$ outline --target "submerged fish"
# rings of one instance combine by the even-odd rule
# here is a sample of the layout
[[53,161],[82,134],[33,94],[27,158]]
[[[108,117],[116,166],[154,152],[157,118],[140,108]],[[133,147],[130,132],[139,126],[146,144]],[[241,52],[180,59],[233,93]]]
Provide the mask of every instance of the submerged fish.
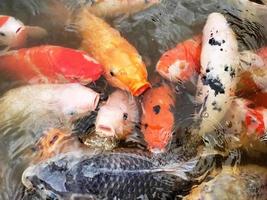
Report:
[[225,117],[225,119],[228,123],[230,128],[234,134],[240,134],[244,131],[247,135],[255,137],[255,138],[259,138],[266,134],[267,118],[267,109],[262,107],[255,107],[254,103],[252,101],[244,99],[238,98],[232,102],[231,108],[227,113]]
[[109,152],[93,155],[85,155],[80,152],[72,152],[72,153],[60,155],[49,160],[30,167],[25,170],[22,176],[22,182],[27,188],[35,190],[44,198],[54,198],[58,199],[61,197],[65,199],[72,199],[75,195],[86,197],[86,195],[91,195],[98,199],[175,199],[175,196],[189,189],[192,181],[184,179],[185,172],[190,172],[197,164],[196,160],[178,163],[172,166],[162,166],[153,160],[145,156],[131,153]]
[[1,97],[0,102],[1,108],[1,112],[0,116],[1,121],[9,121],[16,118],[19,115],[23,116],[27,116],[34,120],[34,116],[45,113],[49,114],[49,112],[53,113],[57,113],[69,119],[75,118],[79,116],[87,113],[96,109],[99,101],[99,94],[88,88],[79,84],[75,83],[71,83],[69,84],[40,84],[34,85],[24,86],[10,90]]
[[34,160],[33,159],[34,162],[46,160],[55,156],[61,153],[64,153],[72,151],[76,151],[79,149],[85,148],[82,144],[77,138],[67,131],[65,130],[61,130],[56,128],[54,129],[52,128],[44,133],[44,134],[38,141],[36,145],[38,153],[38,154]]
[[203,31],[203,43],[201,55],[201,74],[200,74],[197,86],[197,93],[196,98],[202,105],[201,109],[197,115],[200,122],[199,130],[198,131],[200,135],[213,131],[220,122],[230,107],[238,80],[237,77],[238,69],[239,65],[237,40],[234,33],[223,15],[218,13],[213,13],[209,15]]
[[159,0],[130,0],[132,1],[126,0],[97,0],[99,1],[95,1],[92,5],[88,6],[88,11],[93,14],[100,17],[114,17],[125,14],[132,14],[134,13],[148,8],[155,4],[159,3],[161,1]]
[[115,137],[119,139],[126,139],[128,135],[132,132],[134,127],[139,121],[139,113],[137,103],[132,95],[125,91],[117,90],[111,94],[108,99],[107,102],[100,106],[96,120],[96,133],[102,137]]
[[162,152],[166,150],[168,144],[170,143],[174,129],[175,117],[174,118],[175,97],[172,90],[170,86],[165,83],[161,84],[158,84],[146,92],[143,99],[142,106],[142,111],[143,111],[141,120],[142,130],[148,149],[153,152]]
[[184,82],[190,80],[192,80],[192,78],[194,74],[198,74],[200,70],[200,58],[202,43],[202,36],[197,36],[190,39],[184,41],[184,42],[180,43],[174,48],[170,50],[169,50],[163,54],[158,62],[156,67],[156,71],[165,78],[171,81],[176,82],[180,81]]
[[190,195],[187,196],[183,199],[188,200],[219,200],[217,199],[224,200],[232,200],[236,199],[249,200],[253,199],[254,200],[265,200],[267,193],[267,168],[254,165],[247,165],[234,168],[224,167],[221,173],[211,180],[206,182],[204,182],[192,190]]
[[20,20],[16,19],[12,16],[0,15],[0,45],[4,45],[8,48],[14,48],[21,47],[25,44],[28,37],[37,38],[42,38],[46,36],[48,32],[44,29],[40,27],[34,26],[25,26]]
[[105,72],[105,77],[109,82],[112,85],[121,89],[129,91],[135,96],[138,96],[151,86],[147,80],[147,74],[146,67],[136,49],[131,45],[121,36],[119,32],[114,29],[108,24],[106,22],[90,13],[85,9],[80,12],[77,19],[78,28],[81,35],[83,39],[81,46],[81,48],[85,50],[102,64],[104,68]]
[[25,81],[34,83],[39,82],[52,82],[56,83],[75,82],[79,82],[85,84],[89,83],[98,79],[103,73],[103,69],[101,65],[87,54],[85,52],[73,49],[57,46],[46,45],[42,46],[22,49],[8,52],[0,56],[0,71],[10,73],[15,76]]

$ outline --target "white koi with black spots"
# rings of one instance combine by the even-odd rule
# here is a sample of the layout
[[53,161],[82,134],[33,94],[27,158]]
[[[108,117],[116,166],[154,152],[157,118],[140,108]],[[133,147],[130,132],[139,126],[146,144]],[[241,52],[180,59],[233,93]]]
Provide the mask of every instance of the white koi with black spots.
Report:
[[203,31],[203,43],[201,55],[201,71],[198,82],[196,100],[203,105],[197,115],[200,120],[199,129],[199,134],[201,135],[213,131],[217,127],[232,103],[234,91],[235,91],[237,81],[237,75],[239,64],[239,57],[237,40],[233,31],[222,14],[218,13],[213,13],[208,16],[206,24]]

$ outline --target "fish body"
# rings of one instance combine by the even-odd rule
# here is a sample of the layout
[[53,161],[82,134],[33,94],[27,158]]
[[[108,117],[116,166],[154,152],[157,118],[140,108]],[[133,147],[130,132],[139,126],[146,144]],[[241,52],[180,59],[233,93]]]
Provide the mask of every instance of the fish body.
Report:
[[243,130],[247,133],[246,134],[250,136],[254,136],[255,138],[259,138],[265,135],[266,134],[267,116],[267,109],[262,107],[253,107],[253,103],[249,100],[244,99],[240,98],[236,98],[232,103],[231,110],[229,110],[225,117],[225,118],[229,123],[230,121],[230,127],[232,131],[236,134],[240,134],[244,131]]
[[126,139],[128,135],[132,132],[134,127],[139,121],[139,113],[138,109],[137,104],[133,96],[125,91],[119,90],[115,90],[109,97],[106,103],[101,106],[96,119],[96,133],[102,137],[115,137],[119,139]]
[[81,48],[90,53],[90,55],[99,61],[103,65],[105,73],[105,77],[110,84],[123,90],[130,91],[134,96],[138,96],[151,86],[147,80],[147,74],[146,67],[136,49],[125,39],[121,36],[119,32],[114,29],[108,24],[104,21],[85,10],[82,10],[79,14],[77,22],[79,31],[83,39],[82,41]]
[[26,26],[19,20],[11,16],[1,15],[0,16],[0,45],[4,45],[11,48],[14,47],[21,47],[25,44],[28,37],[39,38],[45,37],[47,34],[46,30],[42,28],[34,26]]
[[47,82],[58,83],[75,82],[79,82],[83,84],[89,83],[98,79],[103,73],[103,69],[101,65],[87,54],[85,52],[68,48],[57,46],[43,45],[45,46],[34,47],[11,51],[1,55],[0,58],[0,70],[4,72],[10,73],[16,77],[28,82],[37,83]]
[[51,158],[61,153],[67,153],[65,152],[76,151],[77,149],[81,149],[80,150],[84,147],[81,142],[70,133],[66,130],[62,130],[55,128],[51,128],[50,130],[46,131],[38,141],[36,145],[36,148],[38,152],[38,155],[32,160],[36,163]]
[[147,144],[148,149],[153,152],[161,152],[166,150],[168,144],[170,143],[174,129],[175,118],[174,116],[175,98],[172,90],[170,86],[165,83],[155,86],[147,91],[144,95],[142,103],[142,111],[143,111],[141,119],[142,131],[145,140]]
[[143,10],[155,4],[159,3],[159,0],[130,0],[132,1],[126,0],[98,0],[100,1],[95,1],[92,5],[88,6],[88,11],[93,14],[99,17],[114,17],[119,16],[125,14],[132,14],[139,11]]
[[239,58],[237,42],[235,35],[223,15],[218,13],[211,13],[208,18],[205,26],[203,30],[203,42],[201,56],[201,70],[197,85],[197,92],[196,99],[202,105],[201,109],[197,115],[200,120],[199,134],[202,135],[213,130],[220,122],[229,108],[231,104],[238,79],[237,78],[239,63]]
[[69,84],[40,84],[24,86],[10,90],[1,97],[0,101],[1,109],[2,109],[1,116],[1,121],[6,121],[11,120],[19,115],[25,116],[30,115],[31,118],[39,113],[52,112],[59,113],[68,118],[68,119],[77,117],[91,111],[95,110],[98,104],[99,100],[99,94],[88,88],[77,83],[71,83]]
[[200,35],[201,36],[196,36],[190,39],[186,40],[181,43],[177,44],[177,45],[174,49],[169,50],[163,54],[157,64],[156,69],[157,72],[166,79],[171,81],[174,82],[182,81],[183,82],[190,80],[192,80],[192,76],[199,73],[200,69],[200,58],[202,45],[202,36]]
[[267,176],[267,168],[263,167],[252,165],[239,166],[241,167],[233,168],[225,167],[220,174],[211,180],[203,183],[193,189],[190,194],[183,199],[188,200],[218,200],[216,199],[225,200],[231,200],[235,199],[250,200],[252,199],[257,200],[265,200],[267,194],[266,190]]
[[60,155],[49,160],[30,167],[25,170],[22,176],[22,183],[29,189],[34,189],[45,197],[64,197],[64,199],[74,194],[83,195],[91,195],[99,199],[175,199],[175,195],[185,189],[190,185],[190,181],[183,180],[179,176],[175,176],[168,172],[168,167],[159,165],[151,159],[145,156],[131,153],[115,153],[109,152],[88,156],[73,152],[72,153]]

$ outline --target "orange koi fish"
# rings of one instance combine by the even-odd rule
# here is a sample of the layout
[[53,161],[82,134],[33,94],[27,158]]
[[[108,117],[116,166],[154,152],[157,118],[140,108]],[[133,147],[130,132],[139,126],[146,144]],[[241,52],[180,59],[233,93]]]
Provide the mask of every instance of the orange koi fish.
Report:
[[34,26],[25,26],[20,20],[16,19],[13,17],[4,15],[0,15],[0,45],[5,45],[9,48],[15,47],[19,47],[23,46],[26,42],[27,38],[30,37],[38,39],[45,37],[47,35],[47,31],[44,29],[40,27]]
[[164,53],[157,64],[156,69],[157,72],[166,79],[174,82],[183,81],[187,81],[191,79],[191,78],[196,72],[199,73],[200,69],[200,57],[202,45],[202,37],[203,36],[199,35],[180,43],[174,48]]
[[0,71],[4,71],[10,73],[16,77],[28,82],[34,83],[47,82],[59,83],[72,82],[79,82],[85,84],[89,83],[98,79],[103,73],[103,69],[101,65],[95,60],[89,56],[86,52],[73,49],[56,46],[45,45],[42,46],[11,51],[4,54],[0,55]]
[[144,138],[147,144],[149,150],[156,153],[165,151],[166,147],[169,143],[171,139],[174,127],[175,119],[174,114],[172,110],[175,105],[175,98],[171,89],[168,85],[164,83],[156,86],[147,91],[144,96],[142,104],[142,108],[143,112],[141,120],[142,128],[142,133],[144,134]]
[[135,96],[138,96],[151,86],[147,80],[147,74],[146,67],[141,57],[133,46],[127,42],[127,40],[122,37],[119,32],[114,29],[103,20],[91,14],[85,9],[80,14],[77,21],[80,33],[83,39],[81,47],[88,52],[97,60],[103,65],[105,72],[105,77],[110,84],[121,89],[129,91]]

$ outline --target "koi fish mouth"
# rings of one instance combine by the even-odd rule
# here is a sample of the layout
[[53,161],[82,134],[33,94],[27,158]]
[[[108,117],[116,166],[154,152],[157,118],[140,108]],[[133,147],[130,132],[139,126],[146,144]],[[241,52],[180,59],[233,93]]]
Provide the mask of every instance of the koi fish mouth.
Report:
[[104,125],[100,124],[102,125],[98,125],[96,128],[96,134],[100,136],[101,137],[114,137],[116,134],[115,130],[110,126]]

